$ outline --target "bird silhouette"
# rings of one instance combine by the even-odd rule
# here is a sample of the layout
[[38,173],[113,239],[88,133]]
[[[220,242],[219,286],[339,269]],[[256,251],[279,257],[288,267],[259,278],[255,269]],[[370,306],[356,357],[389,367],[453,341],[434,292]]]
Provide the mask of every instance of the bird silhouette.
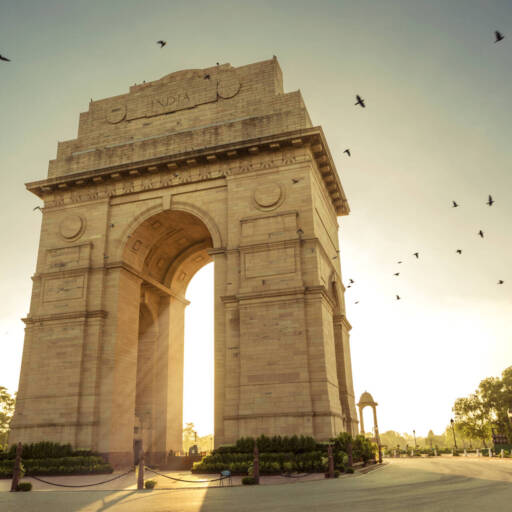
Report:
[[161,45],[160,46],[160,48],[163,48],[167,43],[166,41],[160,40],[156,42],[158,43],[157,44]]
[[462,250],[461,249],[457,249],[456,251],[459,255],[462,254]]
[[482,230],[479,230],[478,235],[482,238],[484,238],[484,234]]
[[350,149],[346,149],[343,153],[346,153],[350,158],[351,154]]
[[459,206],[457,202],[453,200],[452,201],[452,207],[455,208]]
[[393,276],[398,276],[401,274],[398,272],[396,273],[394,273]]
[[403,262],[402,261],[398,261],[397,264],[402,264]]
[[42,213],[42,208],[39,206],[37,206],[33,208],[33,211],[38,210],[40,210]]
[[401,297],[398,295],[396,295],[396,300],[401,300]]
[[504,281],[503,280],[499,280],[497,284],[499,285],[504,284]]
[[498,31],[496,29],[495,34],[495,41],[493,42],[497,43],[504,39],[505,36]]
[[492,197],[490,194],[488,197],[488,201],[486,203],[487,205],[492,206],[495,202],[492,198]]
[[348,284],[347,289],[352,287],[350,286],[352,285],[349,285]]
[[6,57],[0,54],[0,60],[7,62],[11,62],[9,61],[11,60]]
[[359,301],[355,301],[354,304],[359,304]]
[[356,101],[355,105],[359,105],[363,108],[365,108],[365,100],[360,97],[361,96],[357,94],[356,96],[357,102]]
[[349,278],[349,283],[352,284],[354,284],[354,280],[350,279]]
[[419,258],[419,254],[420,253],[416,252],[412,254],[417,258],[418,260]]

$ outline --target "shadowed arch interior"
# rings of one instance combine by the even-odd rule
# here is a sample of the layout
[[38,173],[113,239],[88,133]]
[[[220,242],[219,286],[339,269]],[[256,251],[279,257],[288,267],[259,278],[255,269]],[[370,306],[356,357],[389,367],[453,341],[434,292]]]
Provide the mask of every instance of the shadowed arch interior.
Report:
[[164,460],[169,450],[181,450],[183,395],[184,321],[184,313],[188,302],[185,298],[187,286],[197,271],[212,260],[207,251],[212,248],[212,239],[204,223],[192,214],[181,211],[165,211],[154,215],[140,223],[129,236],[123,251],[123,266],[140,279],[140,295],[132,298],[139,303],[134,416],[134,424],[140,425],[137,437],[142,438],[148,462],[155,463]]

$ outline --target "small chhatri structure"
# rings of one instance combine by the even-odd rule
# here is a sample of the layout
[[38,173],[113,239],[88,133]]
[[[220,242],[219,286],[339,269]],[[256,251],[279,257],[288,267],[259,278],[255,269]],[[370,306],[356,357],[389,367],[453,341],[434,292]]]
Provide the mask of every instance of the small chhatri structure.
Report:
[[374,420],[374,425],[375,437],[378,438],[378,424],[377,420],[376,407],[379,405],[374,400],[372,396],[369,392],[365,391],[361,396],[358,404],[360,421],[360,433],[364,435],[365,433],[363,413],[363,409],[368,406],[372,407]]

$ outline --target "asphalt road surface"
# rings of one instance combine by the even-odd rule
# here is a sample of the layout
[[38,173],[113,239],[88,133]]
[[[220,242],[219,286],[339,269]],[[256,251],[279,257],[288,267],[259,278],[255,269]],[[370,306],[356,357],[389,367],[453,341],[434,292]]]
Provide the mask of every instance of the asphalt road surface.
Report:
[[109,511],[132,512],[252,512],[258,511],[301,512],[360,511],[385,512],[390,511],[491,512],[512,511],[512,460],[456,458],[393,459],[386,465],[364,475],[346,475],[339,479],[288,483],[281,485],[268,485],[256,487],[245,487],[136,491],[42,491],[26,493],[0,493],[0,511],[5,512],[75,512]]

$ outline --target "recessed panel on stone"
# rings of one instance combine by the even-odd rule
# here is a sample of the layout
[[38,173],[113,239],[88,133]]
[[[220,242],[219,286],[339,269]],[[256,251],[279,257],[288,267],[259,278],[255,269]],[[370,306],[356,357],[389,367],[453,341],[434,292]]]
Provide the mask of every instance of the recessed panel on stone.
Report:
[[246,278],[255,278],[269,276],[275,276],[285,274],[292,274],[296,272],[296,259],[294,247],[286,247],[284,248],[276,248],[259,251],[250,252],[245,254],[244,262],[245,264],[244,268]]
[[85,276],[83,275],[63,278],[46,279],[44,283],[43,302],[53,302],[67,300],[80,299],[83,297]]

